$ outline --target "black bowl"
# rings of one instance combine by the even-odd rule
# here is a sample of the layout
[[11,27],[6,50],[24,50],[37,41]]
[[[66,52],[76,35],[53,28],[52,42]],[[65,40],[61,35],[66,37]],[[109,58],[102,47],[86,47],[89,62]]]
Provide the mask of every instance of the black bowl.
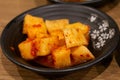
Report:
[[103,5],[104,3],[108,1],[109,0],[86,0],[82,2],[66,2],[63,0],[47,0],[50,1],[54,3],[58,3],[71,4],[76,4],[81,5],[94,6],[94,7],[97,6]]
[[[115,49],[118,43],[119,39],[119,31],[118,27],[112,18],[111,18],[106,14],[95,9],[88,7],[79,5],[65,4],[55,4],[53,5],[43,6],[32,9],[25,12],[16,17],[10,22],[7,25],[3,31],[2,35],[1,36],[1,47],[4,54],[9,60],[18,65],[30,70],[37,72],[41,74],[50,75],[59,75],[68,73],[86,68],[91,66],[101,61],[107,57],[112,54],[112,53]],[[22,28],[24,16],[27,14],[30,14],[34,16],[42,17],[45,19],[54,19],[67,18],[69,19],[71,23],[79,21],[90,26],[91,28],[90,34],[91,36],[91,40],[89,46],[89,48],[91,51],[95,56],[96,57],[95,60],[94,60],[81,64],[67,68],[63,69],[58,69],[48,68],[35,64],[37,63],[32,62],[28,62],[21,58],[20,53],[17,46],[18,46],[18,44],[26,38],[26,36],[22,34]]]

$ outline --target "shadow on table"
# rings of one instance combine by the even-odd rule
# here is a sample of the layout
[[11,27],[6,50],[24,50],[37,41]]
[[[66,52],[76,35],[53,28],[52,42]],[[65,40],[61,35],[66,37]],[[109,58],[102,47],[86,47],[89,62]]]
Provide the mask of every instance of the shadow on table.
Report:
[[103,5],[96,7],[98,9],[102,11],[106,12],[112,9],[117,6],[120,2],[120,0],[106,0],[106,1]]
[[46,77],[39,74],[26,69],[20,67],[15,65],[12,63],[6,66],[7,63],[10,63],[10,61],[6,59],[6,58],[2,56],[2,64],[8,74],[14,78],[16,80],[21,80],[22,77],[22,80],[92,80],[98,76],[105,71],[111,62],[112,58],[112,56],[111,56],[107,58],[101,62],[89,68],[82,70],[77,71],[73,73],[63,76],[62,76],[58,78],[53,77],[51,78]]
[[117,62],[120,68],[120,49],[119,52],[118,51],[115,55],[116,62]]
[[117,62],[120,68],[120,40],[117,48],[117,51],[115,55],[116,62]]

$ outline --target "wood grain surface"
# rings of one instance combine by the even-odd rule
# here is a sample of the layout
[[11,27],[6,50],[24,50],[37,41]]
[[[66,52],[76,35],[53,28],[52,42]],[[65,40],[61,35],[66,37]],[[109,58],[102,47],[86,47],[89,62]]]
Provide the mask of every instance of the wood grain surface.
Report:
[[[120,52],[117,51],[117,50],[113,52],[113,57],[111,56],[107,59],[100,63],[99,63],[92,67],[87,69],[75,72],[71,74],[66,75],[59,78],[51,79],[31,71],[27,70],[16,65],[11,62],[6,58],[2,52],[1,47],[0,49],[0,80],[120,80]],[[53,4],[46,0],[0,0],[0,34],[1,34],[3,29],[4,29],[8,22],[18,15],[25,11],[30,9],[33,8],[44,5],[51,4]],[[109,0],[108,2],[103,5],[102,5],[98,7],[94,7],[106,13],[114,19],[118,25],[120,30],[120,1],[118,0]]]

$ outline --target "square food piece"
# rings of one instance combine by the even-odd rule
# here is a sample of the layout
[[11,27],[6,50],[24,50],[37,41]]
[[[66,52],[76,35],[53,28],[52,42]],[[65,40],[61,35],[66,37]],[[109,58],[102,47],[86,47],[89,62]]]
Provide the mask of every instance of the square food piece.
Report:
[[64,35],[62,30],[55,30],[50,33],[51,36],[55,36],[59,38],[59,40],[60,40],[64,39]]
[[27,60],[31,60],[35,58],[36,56],[34,52],[32,51],[33,47],[32,44],[33,46],[33,41],[26,39],[25,41],[21,42],[18,46],[18,47],[20,51],[20,53],[22,57],[23,58]]
[[61,46],[63,47],[60,47],[55,50],[54,50],[52,54],[54,63],[54,67],[59,69],[60,68],[64,68],[70,66],[71,66],[70,52],[70,49],[66,48],[66,46]]
[[27,34],[29,38],[35,38],[37,34],[41,34],[39,33],[46,34],[47,32],[46,26],[43,19],[44,18],[37,17],[27,14],[24,19],[23,30],[23,34]]
[[59,46],[65,45],[65,40],[64,35],[62,30],[56,30],[50,33],[52,34],[49,35],[53,36],[58,37],[59,41]]
[[67,19],[60,19],[56,20],[46,20],[45,23],[49,33],[51,33],[53,31],[58,30],[62,30],[65,26],[69,24],[69,20]]
[[73,23],[65,26],[67,28],[71,28],[80,29],[81,30],[83,34],[85,34],[89,33],[90,29],[91,28],[87,25],[83,24],[79,22],[75,22],[77,23]]
[[79,46],[79,47],[72,48],[71,56],[72,58],[72,65],[79,64],[87,61],[92,60],[95,58],[94,56],[87,47],[83,46]]
[[49,37],[38,39],[34,40],[36,41],[36,46],[38,50],[37,52],[37,56],[46,56],[50,54],[53,50],[57,48],[59,43],[58,42],[58,37],[53,36],[49,36]]
[[86,39],[84,35],[81,31],[80,29],[70,28],[66,28],[62,31],[64,32],[65,40],[67,48],[76,47],[77,46],[84,45],[88,45],[88,41]]

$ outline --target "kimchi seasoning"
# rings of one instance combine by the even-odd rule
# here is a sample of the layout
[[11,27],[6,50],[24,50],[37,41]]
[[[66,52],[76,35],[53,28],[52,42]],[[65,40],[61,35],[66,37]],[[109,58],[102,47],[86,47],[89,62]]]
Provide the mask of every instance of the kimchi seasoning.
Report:
[[10,48],[13,52],[15,49],[12,45]]
[[34,27],[41,27],[41,24],[36,24],[34,25],[32,26]]
[[31,51],[31,55],[35,57],[38,55],[36,54],[38,50],[36,47],[36,42],[32,42],[31,46],[32,45]]

